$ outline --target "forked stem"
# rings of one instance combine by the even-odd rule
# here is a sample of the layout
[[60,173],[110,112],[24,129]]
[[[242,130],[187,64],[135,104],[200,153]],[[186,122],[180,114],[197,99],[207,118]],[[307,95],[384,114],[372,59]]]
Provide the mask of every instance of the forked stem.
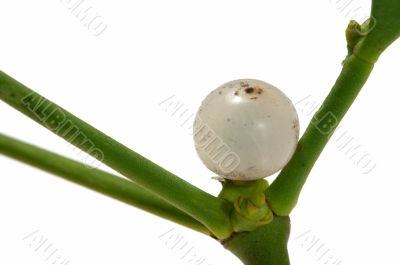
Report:
[[52,102],[31,90],[25,86],[4,73],[0,71],[0,98],[8,104],[85,152],[100,160],[107,165],[146,189],[167,201],[172,205],[196,219],[209,229],[216,238],[223,239],[229,237],[232,231],[229,215],[232,206],[225,200],[217,198],[194,186],[116,141]]

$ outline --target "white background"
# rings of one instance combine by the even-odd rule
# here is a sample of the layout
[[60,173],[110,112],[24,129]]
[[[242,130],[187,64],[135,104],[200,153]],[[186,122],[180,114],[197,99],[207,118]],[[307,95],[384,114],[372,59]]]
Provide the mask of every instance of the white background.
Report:
[[[310,119],[310,104],[322,101],[339,73],[346,50],[344,31],[353,11],[358,8],[363,15],[369,13],[369,1],[357,1],[344,8],[345,1],[319,0],[289,1],[186,1],[171,0],[127,1],[85,1],[84,5],[102,16],[101,20],[106,29],[98,36],[69,9],[74,1],[3,1],[0,10],[0,69],[138,152],[197,186],[214,194],[219,193],[219,184],[209,178],[214,175],[202,165],[195,152],[189,128],[179,126],[180,120],[158,104],[172,94],[193,114],[201,101],[210,91],[226,81],[239,78],[255,78],[264,80],[280,88],[296,103],[303,131]],[[399,145],[398,101],[400,57],[400,42],[385,52],[363,90],[342,123],[342,133],[377,165],[368,175],[339,145],[345,141],[332,138],[312,172],[292,217],[292,232],[289,248],[292,264],[323,265],[327,257],[317,260],[323,253],[304,241],[306,232],[309,240],[319,240],[317,245],[344,264],[399,264],[398,248],[400,235],[398,153]],[[5,157],[0,156],[0,264],[51,264],[23,238],[36,231],[48,239],[72,265],[85,264],[196,264],[181,259],[183,252],[171,248],[161,235],[171,229],[194,249],[192,253],[205,258],[204,264],[242,264],[217,243],[199,234]],[[62,140],[0,101],[0,132],[10,135],[77,159],[77,154]],[[306,97],[309,105],[303,104]]]

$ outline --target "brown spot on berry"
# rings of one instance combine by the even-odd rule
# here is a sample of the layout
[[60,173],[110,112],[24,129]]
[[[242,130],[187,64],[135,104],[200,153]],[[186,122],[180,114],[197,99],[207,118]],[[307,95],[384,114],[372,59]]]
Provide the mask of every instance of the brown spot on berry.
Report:
[[256,94],[260,95],[263,91],[263,89],[258,86],[255,86],[251,87],[247,87],[245,88],[245,92],[248,94]]
[[252,87],[247,87],[245,90],[246,93],[250,94],[254,92],[254,88]]

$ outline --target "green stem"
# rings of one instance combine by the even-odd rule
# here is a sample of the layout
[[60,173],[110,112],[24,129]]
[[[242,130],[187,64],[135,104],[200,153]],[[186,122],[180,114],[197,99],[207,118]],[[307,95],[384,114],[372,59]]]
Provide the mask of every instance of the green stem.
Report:
[[36,93],[4,73],[0,71],[0,99],[58,135],[85,152],[96,158],[136,183],[154,193],[182,211],[188,214],[206,226],[216,237],[221,239],[229,237],[232,232],[229,216],[231,205],[226,201],[211,195],[194,186],[140,155],[91,126],[55,104]]
[[97,169],[91,169],[86,165],[45,150],[20,141],[4,135],[0,133],[0,153],[58,176],[103,194],[161,217],[208,235],[210,234],[209,230],[190,216],[181,211],[145,189],[130,181]]
[[276,216],[272,222],[266,225],[262,226],[251,232],[242,232],[234,235],[225,242],[223,242],[225,248],[229,250],[241,260],[245,265],[288,265],[290,264],[288,252],[287,248],[287,244],[290,232],[290,221],[289,217],[280,217]]
[[277,215],[288,216],[296,204],[302,188],[313,166],[336,128],[353,102],[369,76],[373,68],[373,64],[359,58],[354,55],[350,55],[345,61],[341,72],[335,84],[321,107],[314,116],[311,122],[300,140],[295,154],[266,192],[267,198],[272,209]]

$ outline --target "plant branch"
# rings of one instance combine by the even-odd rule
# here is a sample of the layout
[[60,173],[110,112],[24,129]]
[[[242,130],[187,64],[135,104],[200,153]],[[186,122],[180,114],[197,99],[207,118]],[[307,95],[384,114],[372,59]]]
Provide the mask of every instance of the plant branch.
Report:
[[328,141],[361,89],[368,78],[373,68],[373,64],[359,58],[351,54],[345,61],[341,72],[336,82],[320,108],[316,113],[300,140],[296,151],[292,158],[266,192],[267,198],[272,209],[277,215],[288,216],[296,204],[302,188],[305,183],[312,168]]
[[267,197],[275,213],[284,216],[289,214],[296,205],[299,195],[309,173],[332,134],[348,110],[368,78],[375,63],[384,50],[400,37],[400,1],[390,0],[372,0],[371,17],[361,25],[355,21],[351,21],[346,31],[346,36],[349,52],[343,63],[343,68],[334,86],[321,107],[314,116],[301,139],[294,155],[267,191]]
[[56,154],[12,138],[4,135],[0,133],[0,154],[5,155],[63,178],[90,189],[98,192],[166,219],[187,227],[199,232],[209,235],[209,230],[190,216],[171,205],[155,195],[139,186],[133,182],[100,170],[90,168],[86,165]]
[[133,181],[167,201],[172,205],[196,219],[209,229],[217,238],[222,239],[229,237],[232,231],[229,215],[232,207],[229,202],[211,195],[185,181],[106,135],[45,98],[36,93],[4,73],[0,71],[0,98],[8,104],[85,152],[89,154]]

